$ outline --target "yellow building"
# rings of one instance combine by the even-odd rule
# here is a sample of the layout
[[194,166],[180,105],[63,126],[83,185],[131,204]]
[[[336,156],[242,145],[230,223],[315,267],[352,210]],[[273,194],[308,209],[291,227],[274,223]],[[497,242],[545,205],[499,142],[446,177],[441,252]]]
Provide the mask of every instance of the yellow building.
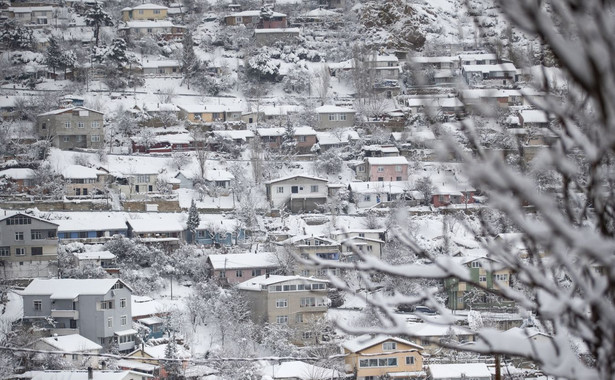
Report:
[[141,20],[163,20],[167,18],[168,12],[168,8],[164,6],[148,3],[131,8],[131,7],[124,8],[121,10],[122,16],[122,21]]
[[373,380],[388,375],[397,379],[405,379],[424,378],[425,374],[422,370],[423,366],[422,347],[409,341],[395,337],[383,335],[363,335],[342,344],[345,355],[345,367],[346,373],[354,373],[357,380]]

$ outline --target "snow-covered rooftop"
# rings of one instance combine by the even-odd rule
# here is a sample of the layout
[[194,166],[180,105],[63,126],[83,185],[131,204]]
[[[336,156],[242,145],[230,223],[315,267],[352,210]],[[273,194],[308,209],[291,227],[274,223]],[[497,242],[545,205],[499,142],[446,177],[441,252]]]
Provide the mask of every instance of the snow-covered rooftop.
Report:
[[325,106],[318,107],[313,110],[317,113],[353,113],[357,112],[354,109],[336,106],[334,105],[323,105]]
[[291,281],[295,281],[301,283],[311,283],[318,282],[323,283],[327,283],[330,281],[310,277],[294,276],[272,275],[261,275],[248,280],[238,284],[236,286],[238,289],[254,291],[258,291],[262,290],[262,287],[274,284]]
[[126,21],[126,28],[134,29],[132,28],[170,28],[174,26],[173,22],[165,20],[158,20],[154,21],[148,20],[135,20],[131,21]]
[[117,258],[114,254],[107,250],[103,251],[90,251],[74,253],[75,256],[80,260],[94,260],[103,259],[108,260]]
[[101,216],[93,217],[88,217],[85,215],[80,218],[63,219],[51,220],[58,225],[58,232],[83,231],[103,231],[126,230],[127,228],[124,216],[112,216],[108,215],[105,217]]
[[71,112],[76,111],[87,111],[96,113],[101,114],[103,114],[103,112],[84,107],[78,106],[80,107],[61,108],[50,111],[40,114],[36,115],[39,117],[42,116],[46,116],[57,115],[63,113]]
[[431,378],[435,380],[440,379],[452,379],[465,377],[470,378],[487,379],[491,379],[491,374],[486,364],[484,363],[463,363],[459,364],[432,364],[428,365],[428,370],[431,374]]
[[335,370],[317,366],[300,361],[289,361],[278,364],[264,366],[261,370],[264,379],[273,374],[275,379],[311,380],[316,378],[321,379],[337,379],[345,377],[343,374]]
[[271,184],[291,179],[296,178],[303,178],[312,181],[328,182],[328,180],[326,179],[312,176],[304,175],[290,175],[288,176],[275,179],[265,182],[265,184]]
[[180,232],[184,230],[184,227],[180,224],[175,216],[164,216],[139,219],[129,219],[127,222],[135,233],[146,233],[169,232]]
[[19,294],[26,295],[49,295],[51,299],[73,299],[81,295],[104,295],[120,280],[116,279],[35,279]]
[[102,350],[102,346],[78,334],[70,334],[72,335],[56,336],[41,338],[40,340],[55,348],[60,351],[73,352],[84,352],[98,350]]
[[408,163],[407,159],[403,156],[393,156],[389,157],[370,157],[366,158],[366,159],[369,164],[370,165],[374,166],[379,165],[407,165]]
[[220,136],[225,138],[229,138],[235,140],[239,139],[246,140],[249,138],[253,138],[254,136],[254,132],[250,130],[225,130],[223,131],[214,131],[211,133],[215,136]]
[[[57,371],[29,371],[19,375],[19,379],[40,380],[85,380],[89,379],[88,375],[88,371],[80,370],[61,370]],[[133,378],[148,379],[153,378],[155,376],[143,373],[124,370],[120,371],[99,371],[97,370],[93,372],[94,379],[99,380],[124,380],[128,378]]]
[[80,165],[69,165],[62,170],[62,176],[66,179],[96,179],[98,175],[106,173],[100,170],[95,169]]
[[[261,15],[261,11],[259,10],[248,10],[240,12],[234,13],[233,13],[226,17],[260,17]],[[273,12],[268,15],[271,17],[286,17],[286,14],[281,13],[277,12]]]
[[387,335],[381,335],[383,334],[376,335],[366,334],[357,337],[351,340],[341,343],[343,347],[354,353],[358,352],[383,342],[390,341],[394,341],[414,348],[417,350],[422,350],[423,347],[407,340]]
[[370,182],[353,182],[349,184],[351,191],[357,193],[379,193],[402,194],[409,190],[409,183],[406,181],[374,181]]
[[274,268],[279,266],[279,263],[275,254],[270,252],[263,252],[261,253],[226,254],[219,254],[209,255],[208,258],[214,270],[225,269],[234,270],[232,269],[253,268]]
[[0,172],[0,177],[4,177],[2,176],[16,180],[28,179],[33,178],[35,173],[34,170],[27,168],[10,168],[12,169],[8,169],[2,170]]

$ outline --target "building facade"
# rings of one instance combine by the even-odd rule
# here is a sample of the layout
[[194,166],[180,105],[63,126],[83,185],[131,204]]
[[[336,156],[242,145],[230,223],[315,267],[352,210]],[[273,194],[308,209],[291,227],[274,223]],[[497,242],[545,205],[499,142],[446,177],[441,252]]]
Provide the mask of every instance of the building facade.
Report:
[[72,108],[60,109],[37,115],[37,131],[39,139],[50,141],[54,147],[64,150],[71,150],[76,148],[89,149],[98,149],[102,147],[104,143],[104,113],[83,107],[74,107]]
[[[34,323],[38,323],[50,329],[52,334],[65,335],[77,333],[92,341],[104,346],[117,341],[120,351],[128,351],[134,349],[136,331],[132,329],[131,299],[132,289],[119,279],[53,279],[47,280],[35,279],[22,292],[24,316],[24,320]],[[48,326],[48,318],[53,318],[55,324]]]
[[10,279],[42,277],[47,278],[56,274],[57,270],[56,262],[58,241],[57,234],[58,224],[22,213],[0,218],[0,273],[0,277],[6,280]]

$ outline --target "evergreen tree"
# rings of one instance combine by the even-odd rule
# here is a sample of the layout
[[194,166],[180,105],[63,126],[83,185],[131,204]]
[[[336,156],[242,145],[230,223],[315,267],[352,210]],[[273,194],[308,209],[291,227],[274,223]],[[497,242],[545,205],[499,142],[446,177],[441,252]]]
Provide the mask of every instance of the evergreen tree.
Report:
[[113,22],[111,18],[102,8],[100,3],[96,2],[94,7],[93,7],[86,13],[85,18],[86,25],[94,27],[95,46],[98,46],[99,40],[99,34],[101,26],[112,26]]
[[165,359],[172,359],[170,360],[163,360],[163,366],[167,374],[167,379],[177,379],[181,374],[181,362],[177,360],[179,358],[178,349],[175,339],[174,334],[169,341],[165,349]]
[[191,32],[188,29],[184,34],[182,42],[183,51],[182,60],[182,71],[184,75],[184,80],[187,84],[189,90],[191,81],[195,78],[200,68],[200,63],[195,53],[194,49],[194,45]]
[[45,54],[45,62],[48,67],[53,70],[54,76],[54,80],[55,78],[56,69],[61,68],[63,64],[64,59],[63,58],[63,53],[56,38],[52,36],[49,40],[49,44]]
[[284,133],[282,136],[281,149],[283,153],[288,154],[292,154],[295,150],[297,143],[295,139],[295,129],[292,124],[293,123],[288,122],[285,128]]
[[111,46],[107,52],[106,58],[116,64],[118,68],[122,68],[122,67],[130,62],[130,60],[127,54],[127,46],[125,40],[121,38],[115,38],[113,41]]
[[196,231],[200,223],[200,219],[199,215],[194,199],[193,199],[190,206],[187,224],[188,230],[191,232],[192,236],[192,242],[194,243],[196,239]]

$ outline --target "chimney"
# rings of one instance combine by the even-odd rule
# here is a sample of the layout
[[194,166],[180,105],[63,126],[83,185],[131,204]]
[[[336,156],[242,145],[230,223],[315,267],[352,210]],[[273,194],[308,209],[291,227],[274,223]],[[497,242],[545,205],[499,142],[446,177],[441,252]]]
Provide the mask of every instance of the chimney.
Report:
[[92,367],[88,367],[87,369],[88,373],[88,380],[93,380],[93,371]]

